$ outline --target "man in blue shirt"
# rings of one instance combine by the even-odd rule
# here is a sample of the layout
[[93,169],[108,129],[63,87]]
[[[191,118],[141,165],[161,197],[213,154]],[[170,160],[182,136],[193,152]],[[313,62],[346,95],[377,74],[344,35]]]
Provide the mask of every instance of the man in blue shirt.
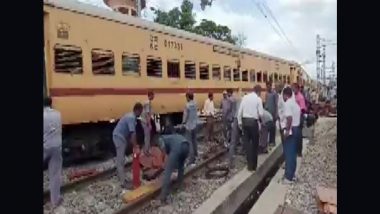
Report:
[[187,139],[181,135],[173,132],[174,133],[169,133],[161,136],[155,135],[154,139],[157,143],[161,149],[168,156],[163,174],[163,183],[161,192],[160,197],[161,203],[165,203],[170,190],[171,176],[175,169],[178,169],[178,174],[177,181],[181,184],[183,180],[184,174],[184,169],[185,161],[188,156],[189,150],[190,145]]
[[133,112],[125,114],[119,121],[113,131],[113,141],[115,146],[116,152],[116,162],[117,174],[119,179],[121,183],[122,188],[131,189],[133,188],[131,183],[127,182],[125,173],[124,169],[125,153],[127,146],[131,146],[133,147],[137,146],[136,133],[136,119],[142,114],[143,107],[141,103],[136,103],[133,108]]

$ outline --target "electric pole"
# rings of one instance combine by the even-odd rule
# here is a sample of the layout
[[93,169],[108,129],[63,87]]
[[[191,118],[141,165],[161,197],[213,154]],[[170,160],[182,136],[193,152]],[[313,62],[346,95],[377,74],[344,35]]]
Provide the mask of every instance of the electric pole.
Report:
[[320,36],[321,35],[317,34],[316,43],[317,47],[315,48],[317,48],[316,53],[316,64],[317,78],[317,82],[319,82],[321,77],[320,76],[320,55],[321,57],[320,53],[321,55],[320,50]]

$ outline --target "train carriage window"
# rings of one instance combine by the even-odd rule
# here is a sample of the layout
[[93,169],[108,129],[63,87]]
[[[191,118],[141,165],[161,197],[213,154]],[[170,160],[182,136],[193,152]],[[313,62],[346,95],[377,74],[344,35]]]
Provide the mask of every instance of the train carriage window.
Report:
[[162,77],[162,61],[160,57],[148,56],[147,57],[147,76],[154,77]]
[[266,70],[263,75],[263,82],[265,82],[265,84],[268,80],[268,74]]
[[109,50],[94,49],[91,51],[92,55],[92,68],[93,74],[98,75],[111,75],[115,74],[114,60],[114,56],[113,52]]
[[206,63],[202,63],[202,61],[199,65],[200,75],[200,79],[203,80],[208,80],[209,78],[209,65]]
[[224,80],[227,81],[232,81],[231,68],[228,66],[224,66]]
[[254,69],[251,69],[250,72],[250,82],[255,82],[256,80],[256,73]]
[[82,74],[83,72],[82,50],[80,47],[65,45],[56,44],[54,47],[54,57],[55,62],[54,64],[55,68],[55,72],[59,73],[76,74]]
[[285,83],[287,77],[285,76],[287,75],[283,75],[282,82]]
[[240,79],[240,73],[239,69],[234,68],[233,71],[233,77],[234,81],[240,81],[241,77]]
[[195,62],[191,61],[185,61],[185,78],[188,79],[196,79],[196,67]]
[[243,70],[242,73],[242,81],[247,82],[248,82],[248,70]]
[[276,72],[274,75],[274,81],[277,82],[278,80],[278,74]]
[[140,56],[137,54],[122,53],[122,71],[123,75],[133,75],[140,76]]
[[131,15],[133,16],[137,16],[137,14],[136,10],[132,9],[131,10]]
[[213,80],[221,80],[221,67],[218,65],[214,64],[213,66],[212,64],[212,74]]
[[262,82],[262,73],[260,70],[257,74],[257,82]]
[[271,73],[269,76],[269,82],[273,83],[274,77],[274,73]]
[[287,78],[287,83],[291,84],[290,83],[290,76],[288,74],[287,76],[286,80]]
[[180,63],[178,59],[172,59],[167,61],[167,73],[169,78],[180,78]]

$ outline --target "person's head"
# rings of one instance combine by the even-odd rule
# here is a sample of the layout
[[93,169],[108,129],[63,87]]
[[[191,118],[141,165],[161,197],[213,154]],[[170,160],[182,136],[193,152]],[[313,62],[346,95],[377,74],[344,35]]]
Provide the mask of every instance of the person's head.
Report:
[[148,90],[148,95],[147,93],[148,97],[148,98],[151,102],[154,98],[154,92],[150,90],[149,92]]
[[44,107],[52,107],[52,101],[51,97],[45,97],[44,100],[44,105],[43,103]]
[[268,92],[271,92],[272,88],[272,82],[270,81],[266,83],[266,88]]
[[295,94],[298,94],[299,90],[300,89],[298,84],[296,83],[295,82],[292,86],[292,88]]
[[233,93],[233,89],[229,88],[228,90],[227,88],[227,94],[229,97],[232,96]]
[[211,100],[213,100],[213,93],[211,92],[208,93],[208,98]]
[[292,97],[292,93],[293,93],[291,88],[290,87],[286,87],[283,91],[283,100],[286,101],[290,98]]
[[188,102],[193,100],[194,98],[194,94],[190,91],[189,90],[186,94],[186,98]]
[[139,102],[138,102],[134,105],[133,110],[134,114],[138,117],[140,116],[143,110],[143,105]]
[[223,92],[223,98],[226,99],[227,97],[227,91],[225,89]]
[[261,92],[262,89],[260,85],[255,85],[254,88],[254,92],[258,95],[256,96],[260,96]]

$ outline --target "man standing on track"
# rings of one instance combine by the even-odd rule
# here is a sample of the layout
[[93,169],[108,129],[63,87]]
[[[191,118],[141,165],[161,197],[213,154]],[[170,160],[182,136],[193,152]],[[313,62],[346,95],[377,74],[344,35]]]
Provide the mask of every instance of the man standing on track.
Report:
[[[240,108],[241,99],[232,98],[234,99],[235,110],[233,116],[233,121],[231,125],[231,140],[229,146],[229,164],[230,168],[233,168],[234,166],[234,158],[236,146],[237,146],[240,140],[241,135],[241,131],[239,127],[237,118],[238,112],[239,106]],[[231,92],[232,94],[232,89]]]
[[52,108],[52,98],[48,97],[44,99],[44,107],[43,111],[44,121],[43,128],[44,126],[43,145],[43,162],[48,161],[48,169],[50,192],[50,198],[53,209],[57,207],[62,203],[63,200],[60,193],[61,184],[62,164],[62,131],[61,114],[56,110]]
[[190,150],[189,165],[193,167],[195,164],[196,157],[198,156],[197,148],[196,133],[197,123],[198,119],[197,110],[197,106],[194,100],[194,96],[192,92],[187,92],[186,95],[187,102],[183,115],[183,124],[185,124],[186,132],[186,137],[188,141],[190,144]]
[[300,89],[299,85],[295,83],[294,85],[293,83],[293,88],[295,96],[295,99],[301,110],[300,116],[299,133],[298,139],[297,142],[297,153],[299,157],[302,157],[303,139],[303,133],[302,135],[304,116],[303,116],[306,112],[306,106],[305,99],[303,95],[300,91]]
[[208,143],[212,143],[213,141],[214,135],[213,137],[214,123],[214,119],[215,111],[213,97],[213,93],[210,92],[208,95],[208,99],[205,100],[203,111],[204,111],[206,118],[206,138],[208,141]]
[[189,150],[190,145],[187,139],[181,135],[176,133],[168,133],[161,136],[155,135],[154,138],[155,141],[158,141],[157,145],[158,144],[162,151],[164,151],[167,156],[167,160],[165,164],[165,168],[163,174],[163,183],[161,192],[160,196],[160,200],[163,204],[167,203],[167,197],[170,191],[171,176],[175,169],[178,169],[178,173],[177,180],[182,185],[184,174],[184,169],[185,161],[188,156]]
[[230,118],[228,118],[230,115],[231,109],[232,111],[231,101],[228,96],[228,92],[224,91],[223,94],[223,98],[221,102],[222,115],[223,127],[223,133],[225,144],[226,147],[229,141],[230,141],[231,127],[231,123]]
[[[144,151],[146,154],[149,150],[150,146],[150,140],[152,132],[152,129],[153,128],[155,127],[152,120],[153,113],[152,108],[152,102],[154,98],[154,94],[153,91],[148,91],[148,100],[144,103],[143,107],[143,111],[141,116],[141,120],[144,131]],[[155,130],[153,130],[153,131],[157,131]]]
[[115,127],[113,131],[113,141],[115,146],[116,152],[116,161],[117,175],[121,183],[122,188],[128,189],[132,189],[133,187],[131,183],[127,182],[125,173],[124,169],[125,153],[127,146],[132,146],[134,149],[137,145],[136,134],[136,120],[141,114],[143,110],[143,105],[140,103],[136,103],[133,108],[133,112],[125,114],[119,121]]
[[270,147],[274,147],[276,144],[275,140],[276,136],[276,122],[278,115],[278,96],[277,92],[273,89],[272,88],[272,84],[270,81],[267,85],[267,91],[266,98],[265,107],[271,115],[273,120],[274,125],[269,128],[269,145]]
[[293,94],[291,88],[288,87],[283,90],[284,109],[283,114],[286,120],[285,124],[283,149],[285,158],[285,174],[283,180],[283,184],[289,184],[293,183],[296,169],[297,161],[297,142],[298,138],[300,129],[299,128],[301,112],[300,108],[297,103],[291,100],[292,94]]
[[245,145],[245,149],[247,154],[247,162],[249,171],[255,171],[257,167],[258,146],[259,142],[259,131],[258,122],[259,118],[263,116],[263,108],[262,101],[260,97],[261,89],[260,85],[256,85],[253,92],[243,97],[238,112],[238,116],[237,116],[239,127],[241,127],[243,131],[243,140]]

